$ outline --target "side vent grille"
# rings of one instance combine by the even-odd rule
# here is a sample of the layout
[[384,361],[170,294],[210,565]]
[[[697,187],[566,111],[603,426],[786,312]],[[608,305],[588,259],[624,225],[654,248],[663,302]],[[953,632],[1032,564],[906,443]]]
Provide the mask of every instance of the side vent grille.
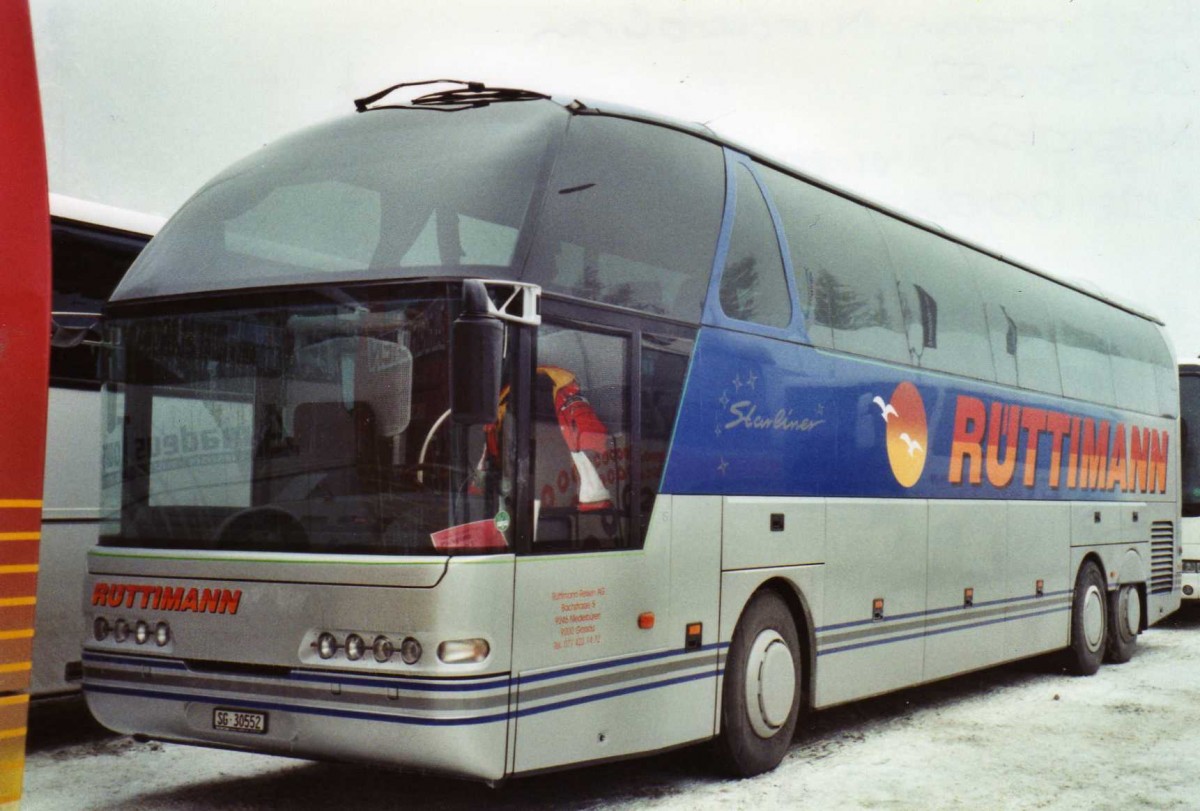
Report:
[[1179,587],[1178,577],[1174,551],[1175,543],[1174,521],[1154,521],[1151,528],[1151,565],[1150,590],[1151,594],[1168,593]]

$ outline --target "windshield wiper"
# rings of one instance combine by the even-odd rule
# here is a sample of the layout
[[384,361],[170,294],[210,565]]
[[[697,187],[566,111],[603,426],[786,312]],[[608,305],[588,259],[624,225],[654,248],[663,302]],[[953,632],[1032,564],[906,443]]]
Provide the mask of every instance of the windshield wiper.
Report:
[[[402,108],[411,109],[423,108],[450,111],[482,107],[493,103],[549,99],[548,95],[522,89],[502,87],[487,87],[484,83],[449,79],[436,79],[396,84],[374,94],[354,100],[356,111],[362,112],[372,109]],[[411,99],[407,103],[371,106],[400,88],[442,83],[458,84],[463,87],[430,93]]]

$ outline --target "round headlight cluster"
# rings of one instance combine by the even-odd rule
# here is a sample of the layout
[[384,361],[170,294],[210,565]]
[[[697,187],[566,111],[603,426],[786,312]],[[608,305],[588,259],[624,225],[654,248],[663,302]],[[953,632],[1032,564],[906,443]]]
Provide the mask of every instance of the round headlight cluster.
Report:
[[138,645],[144,645],[152,640],[159,647],[164,647],[170,643],[173,635],[167,622],[159,622],[152,627],[146,620],[138,620],[131,626],[127,620],[119,618],[111,624],[106,617],[96,617],[93,622],[93,638],[100,643],[110,638],[119,644],[132,640]]
[[375,635],[369,647],[365,639],[372,638],[369,634],[349,633],[343,642],[339,641],[338,636],[330,632],[321,632],[312,645],[321,659],[328,660],[333,659],[341,650],[349,661],[355,662],[363,660],[369,651],[376,662],[382,664],[392,661],[398,652],[400,658],[405,664],[413,665],[420,661],[423,653],[423,648],[418,640],[410,636],[403,638],[398,645],[385,635]]

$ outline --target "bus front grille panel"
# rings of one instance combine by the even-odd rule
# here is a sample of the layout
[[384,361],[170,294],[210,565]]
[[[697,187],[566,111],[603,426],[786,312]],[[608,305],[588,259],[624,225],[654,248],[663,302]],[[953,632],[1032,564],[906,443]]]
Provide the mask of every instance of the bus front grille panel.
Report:
[[1150,592],[1154,594],[1170,592],[1178,587],[1178,575],[1176,571],[1174,550],[1175,542],[1175,530],[1173,521],[1153,521],[1151,528],[1151,563]]

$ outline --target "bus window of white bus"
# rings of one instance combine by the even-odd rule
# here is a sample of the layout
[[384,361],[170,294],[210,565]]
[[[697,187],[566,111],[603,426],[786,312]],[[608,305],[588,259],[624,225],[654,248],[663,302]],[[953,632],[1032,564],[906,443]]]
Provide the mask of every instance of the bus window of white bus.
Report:
[[66,328],[69,340],[52,341],[50,352],[50,381],[43,517],[31,694],[42,697],[78,690],[82,673],[77,609],[82,599],[87,551],[97,542],[100,513],[100,420],[99,315],[108,297],[161,221],[157,218],[51,194],[51,211],[53,328]]
[[1182,593],[1185,600],[1200,600],[1200,362],[1186,361],[1179,364],[1179,399],[1181,434],[1181,500],[1183,556],[1183,586]]

